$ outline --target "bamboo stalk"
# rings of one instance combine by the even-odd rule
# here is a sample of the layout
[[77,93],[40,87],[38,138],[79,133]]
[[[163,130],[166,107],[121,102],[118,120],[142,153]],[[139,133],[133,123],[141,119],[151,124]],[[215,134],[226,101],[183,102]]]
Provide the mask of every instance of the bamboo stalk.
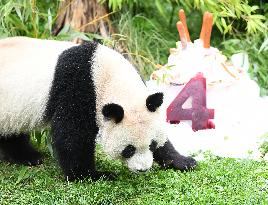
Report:
[[186,17],[185,13],[183,9],[180,9],[178,14],[179,16],[179,18],[182,23],[183,24],[186,35],[187,41],[190,42],[191,42],[191,41],[187,25]]
[[230,71],[227,66],[226,67],[224,63],[221,63],[222,66],[226,72],[234,78],[237,79],[237,76]]

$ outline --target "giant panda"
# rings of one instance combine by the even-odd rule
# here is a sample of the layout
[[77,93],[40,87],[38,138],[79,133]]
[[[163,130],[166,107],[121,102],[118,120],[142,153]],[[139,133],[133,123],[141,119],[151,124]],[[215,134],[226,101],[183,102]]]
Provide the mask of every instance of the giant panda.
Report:
[[152,165],[154,159],[162,168],[173,168],[179,170],[188,170],[196,167],[196,162],[193,158],[180,155],[175,149],[167,137],[160,109],[163,101],[163,93],[150,93],[136,70],[121,54],[109,48],[94,41],[79,45],[69,42],[36,39],[24,37],[13,37],[0,40],[0,155],[2,160],[14,163],[34,166],[42,163],[42,155],[33,148],[29,141],[29,134],[31,130],[49,126],[51,129],[53,150],[66,178],[71,181],[88,177],[98,180],[101,176],[108,179],[114,177],[113,173],[97,171],[95,167],[95,149],[96,137],[106,153],[112,158],[123,160],[131,171],[138,172],[146,172]]

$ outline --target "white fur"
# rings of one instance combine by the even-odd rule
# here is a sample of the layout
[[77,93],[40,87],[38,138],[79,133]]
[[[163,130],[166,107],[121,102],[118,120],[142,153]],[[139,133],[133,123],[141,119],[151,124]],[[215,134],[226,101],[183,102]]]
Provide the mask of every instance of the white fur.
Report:
[[134,155],[134,156],[129,159],[126,160],[127,165],[130,170],[134,172],[139,171],[147,171],[152,166],[153,162],[153,155],[151,151],[147,150],[143,153],[138,153]]
[[133,111],[138,108],[141,109],[141,108],[145,109],[145,101],[149,94],[148,90],[146,88],[137,72],[133,66],[121,55],[115,51],[99,44],[95,56],[95,64],[93,69],[97,95],[97,119],[100,126],[103,126],[103,118],[101,112],[102,107],[108,103],[116,103],[120,105],[124,108],[127,108],[126,111]]
[[[126,161],[127,164],[130,170],[146,170],[152,166],[153,157],[151,152],[149,150],[149,146],[153,140],[157,141],[159,146],[163,145],[167,140],[163,127],[165,115],[161,114],[159,110],[152,112],[148,111],[146,104],[146,99],[150,94],[134,67],[121,55],[115,51],[104,46],[98,46],[96,53],[93,72],[97,95],[97,119],[101,132],[100,142],[103,146],[107,154],[114,158],[121,158],[121,152],[126,146],[130,144],[136,147],[136,151],[135,155]],[[102,107],[108,103],[116,103],[122,106],[124,110],[124,118],[120,123],[116,124],[112,121],[105,121],[103,116],[101,113]]]
[[52,82],[58,55],[64,50],[75,45],[72,43],[44,40],[33,39],[24,37],[14,37],[0,40],[0,120],[0,134],[8,134],[21,131],[22,130],[30,130],[39,125],[46,105],[50,87]]

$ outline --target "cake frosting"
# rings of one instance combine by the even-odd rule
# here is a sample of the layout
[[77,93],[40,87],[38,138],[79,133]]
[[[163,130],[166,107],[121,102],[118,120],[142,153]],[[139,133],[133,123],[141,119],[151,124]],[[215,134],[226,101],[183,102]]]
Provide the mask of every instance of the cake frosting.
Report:
[[188,82],[197,72],[202,72],[207,81],[208,85],[210,85],[223,82],[233,84],[231,83],[245,76],[245,71],[239,67],[234,66],[233,64],[227,61],[227,57],[222,54],[217,48],[212,47],[208,48],[204,48],[201,40],[198,39],[193,42],[187,42],[187,48],[183,49],[180,41],[176,42],[177,48],[170,48],[170,55],[168,58],[168,63],[164,66],[152,73],[151,78],[152,80],[156,80],[161,83],[170,84],[184,84]]

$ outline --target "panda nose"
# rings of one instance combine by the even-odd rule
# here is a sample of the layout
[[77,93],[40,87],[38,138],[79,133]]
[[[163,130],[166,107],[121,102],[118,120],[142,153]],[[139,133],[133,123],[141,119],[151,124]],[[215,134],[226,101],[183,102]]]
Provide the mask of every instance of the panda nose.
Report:
[[140,170],[136,170],[141,173],[144,172],[148,171],[148,169],[138,169]]

